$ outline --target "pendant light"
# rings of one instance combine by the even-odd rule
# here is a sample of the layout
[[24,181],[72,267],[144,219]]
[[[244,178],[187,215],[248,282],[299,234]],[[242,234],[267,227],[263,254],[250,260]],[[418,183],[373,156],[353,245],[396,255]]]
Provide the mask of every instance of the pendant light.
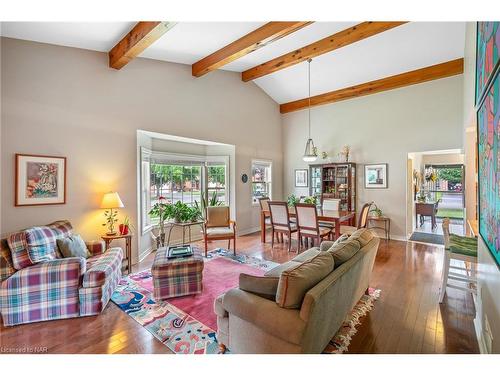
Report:
[[311,137],[311,83],[310,64],[313,59],[308,59],[308,139],[306,143],[305,152],[304,151],[303,161],[308,162],[312,162],[316,161],[317,157],[317,151],[314,145],[314,143]]

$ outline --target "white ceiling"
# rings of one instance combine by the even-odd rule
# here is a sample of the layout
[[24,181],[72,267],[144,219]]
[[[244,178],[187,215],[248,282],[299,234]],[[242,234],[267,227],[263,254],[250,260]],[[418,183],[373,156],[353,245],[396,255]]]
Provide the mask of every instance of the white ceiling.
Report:
[[[411,22],[316,58],[311,62],[311,91],[314,95],[370,81],[462,57],[464,52],[465,22]],[[232,42],[264,24],[265,22],[180,22],[146,50],[141,57],[186,64],[191,64]],[[29,22],[2,22],[0,32],[1,36],[107,52],[134,26],[135,22],[95,22],[91,23]],[[225,66],[224,70],[240,72],[359,23],[355,22],[316,22]],[[278,103],[282,103],[307,97],[307,63],[302,63],[253,81]]]

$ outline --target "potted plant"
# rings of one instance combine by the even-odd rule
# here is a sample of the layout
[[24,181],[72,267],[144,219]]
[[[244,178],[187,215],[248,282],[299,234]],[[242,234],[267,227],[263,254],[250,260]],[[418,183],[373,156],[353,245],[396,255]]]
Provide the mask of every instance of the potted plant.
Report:
[[289,207],[293,207],[295,204],[300,202],[300,199],[296,196],[293,194],[289,194],[287,198],[287,204]]
[[159,235],[157,241],[157,245],[161,246],[165,246],[165,232],[164,223],[168,218],[171,211],[171,205],[167,203],[166,199],[161,195],[158,202],[154,204],[154,205],[149,212],[150,217],[159,217]]
[[317,203],[317,197],[315,196],[309,196],[304,198],[304,203],[308,204],[312,204],[316,205]]
[[381,217],[383,214],[381,209],[375,204],[374,203],[374,208],[371,209],[370,212],[373,212],[373,216],[377,217]]
[[194,204],[194,208],[199,212],[197,219],[192,221],[196,221],[199,218],[203,219],[206,215],[206,208],[208,207],[217,206],[221,206],[225,203],[223,202],[218,200],[217,192],[215,191],[214,190],[209,200],[208,196],[203,192],[201,194],[201,202],[199,202],[195,200]]

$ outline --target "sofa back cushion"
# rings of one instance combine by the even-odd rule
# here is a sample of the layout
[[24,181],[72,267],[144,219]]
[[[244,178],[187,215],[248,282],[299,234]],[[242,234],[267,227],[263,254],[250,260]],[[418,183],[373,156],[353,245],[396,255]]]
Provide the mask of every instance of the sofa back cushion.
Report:
[[350,237],[342,241],[336,242],[326,251],[333,256],[335,263],[335,267],[337,267],[344,263],[350,259],[359,251],[361,247],[359,241]]
[[39,262],[62,257],[57,249],[56,239],[70,236],[72,232],[72,227],[69,221],[63,220],[57,221],[46,226],[38,226],[29,228],[12,234],[8,236],[7,240],[11,253],[14,268],[18,270],[28,267]]
[[361,248],[367,245],[375,236],[372,230],[364,228],[360,228],[351,234],[350,239],[355,239],[360,243],[361,247]]
[[321,251],[318,255],[295,266],[282,272],[279,281],[276,297],[276,301],[280,307],[284,308],[295,309],[300,308],[305,294],[311,288],[333,271],[334,267],[334,260],[330,253]]
[[275,300],[279,281],[279,277],[271,276],[255,276],[243,273],[239,275],[239,289],[249,292],[270,300]]
[[10,250],[7,243],[7,239],[2,239],[0,245],[0,282],[5,280],[9,277],[17,271],[13,266],[11,254]]

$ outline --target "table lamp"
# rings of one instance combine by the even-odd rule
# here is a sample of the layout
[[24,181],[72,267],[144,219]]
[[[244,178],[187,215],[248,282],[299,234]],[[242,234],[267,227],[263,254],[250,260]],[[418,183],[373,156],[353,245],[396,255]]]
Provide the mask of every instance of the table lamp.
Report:
[[119,220],[115,217],[117,217],[118,211],[113,209],[121,208],[125,207],[124,206],[120,198],[119,194],[116,192],[109,192],[104,194],[100,207],[107,210],[104,213],[107,222],[102,225],[108,227],[107,235],[116,235],[115,227],[115,223]]

